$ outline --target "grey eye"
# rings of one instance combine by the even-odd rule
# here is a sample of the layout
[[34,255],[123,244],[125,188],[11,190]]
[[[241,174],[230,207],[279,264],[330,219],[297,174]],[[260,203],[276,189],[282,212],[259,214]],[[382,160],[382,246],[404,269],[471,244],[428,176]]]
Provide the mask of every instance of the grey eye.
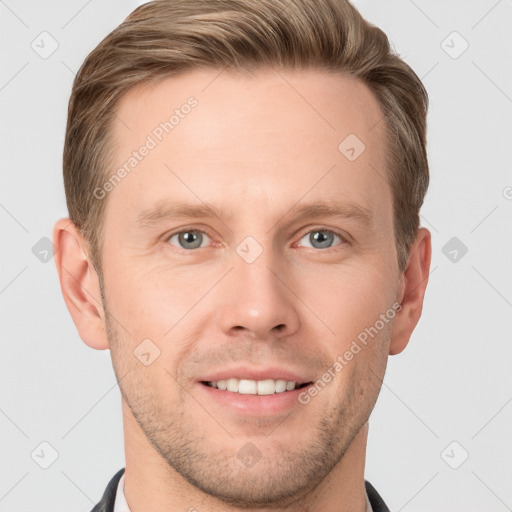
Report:
[[[197,230],[187,230],[175,234],[169,237],[168,241],[173,245],[175,245],[183,249],[195,249],[203,246],[203,242],[209,238],[204,232]],[[177,244],[172,242],[173,239],[177,239]]]
[[340,235],[329,230],[314,230],[305,235],[301,240],[306,239],[308,243],[310,243],[309,247],[319,249],[330,248],[333,242],[336,237],[343,243],[343,240]]

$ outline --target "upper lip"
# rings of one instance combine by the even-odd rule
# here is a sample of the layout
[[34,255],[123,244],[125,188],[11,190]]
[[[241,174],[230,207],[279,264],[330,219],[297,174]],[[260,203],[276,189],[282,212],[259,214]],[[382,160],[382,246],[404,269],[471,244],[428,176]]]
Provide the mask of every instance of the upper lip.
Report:
[[311,382],[314,380],[304,376],[301,376],[296,372],[284,368],[276,367],[255,368],[246,366],[244,367],[235,367],[228,369],[224,368],[221,370],[213,371],[198,379],[201,382],[214,382],[231,378],[254,380],[258,381],[267,379],[292,381],[298,384],[302,384]]

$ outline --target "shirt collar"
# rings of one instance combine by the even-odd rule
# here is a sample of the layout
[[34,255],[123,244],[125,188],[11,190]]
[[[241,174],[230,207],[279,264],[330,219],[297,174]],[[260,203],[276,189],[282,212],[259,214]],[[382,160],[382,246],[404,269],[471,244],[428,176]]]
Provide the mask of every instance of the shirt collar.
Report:
[[130,512],[126,499],[124,492],[124,479],[125,475],[124,472],[118,484],[115,501],[114,504],[114,508],[113,512]]

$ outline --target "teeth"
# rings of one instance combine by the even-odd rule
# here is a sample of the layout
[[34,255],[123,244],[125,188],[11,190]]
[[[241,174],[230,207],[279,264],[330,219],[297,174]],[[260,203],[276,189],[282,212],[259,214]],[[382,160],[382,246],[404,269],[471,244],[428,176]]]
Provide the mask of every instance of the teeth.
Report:
[[242,379],[231,378],[222,380],[208,382],[209,385],[220,390],[226,390],[232,392],[237,392],[241,394],[266,395],[294,390],[296,386],[296,382],[279,379],[278,380],[268,379],[259,381]]
[[238,392],[239,390],[239,380],[234,378],[231,378],[227,380],[227,390],[233,392]]
[[[252,380],[241,379],[239,382],[238,388],[238,392],[241,394],[257,394],[259,389],[259,385],[264,381],[257,382]],[[268,394],[266,393],[261,393],[264,394]]]
[[276,392],[282,392],[286,391],[287,385],[287,381],[283,380],[277,380],[276,383]]

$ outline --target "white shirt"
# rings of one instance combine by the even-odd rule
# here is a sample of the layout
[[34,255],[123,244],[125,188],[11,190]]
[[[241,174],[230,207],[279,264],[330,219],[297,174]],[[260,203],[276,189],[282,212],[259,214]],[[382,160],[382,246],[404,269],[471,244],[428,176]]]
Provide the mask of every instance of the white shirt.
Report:
[[[130,512],[125,496],[124,491],[124,472],[118,485],[114,507],[114,512]],[[373,512],[367,495],[365,492],[366,502],[366,512]]]
[[117,490],[116,495],[114,506],[114,512],[130,512],[125,496],[124,491],[124,480],[125,474],[123,473],[119,482]]

